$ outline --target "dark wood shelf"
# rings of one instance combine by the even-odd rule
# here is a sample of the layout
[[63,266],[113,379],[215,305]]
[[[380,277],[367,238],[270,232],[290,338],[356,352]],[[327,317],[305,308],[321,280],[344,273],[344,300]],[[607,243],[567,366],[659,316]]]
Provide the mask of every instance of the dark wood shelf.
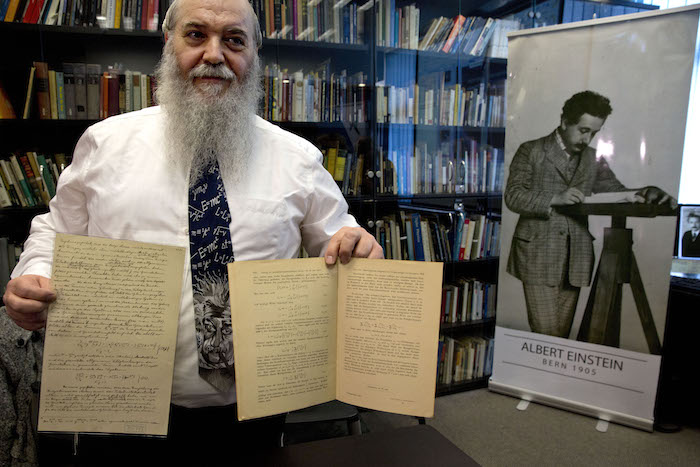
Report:
[[436,396],[442,396],[466,391],[488,387],[489,376],[448,384],[449,385],[438,384],[436,388]]
[[485,193],[444,193],[422,194],[403,195],[383,194],[377,194],[377,202],[404,202],[412,200],[431,200],[448,199],[452,200],[461,199],[499,199],[503,196],[501,192],[489,192]]
[[275,47],[296,49],[300,48],[319,49],[328,49],[335,52],[338,51],[362,53],[366,53],[370,50],[367,44],[353,44],[326,42],[284,39],[277,39],[263,38],[262,47],[262,54],[266,52],[265,48],[267,47],[271,48]]
[[414,128],[418,131],[436,131],[436,130],[445,132],[452,131],[457,131],[475,134],[479,134],[483,131],[487,131],[487,134],[496,136],[505,135],[505,128],[501,127],[487,127],[452,125],[430,125],[426,124],[398,123],[382,122],[377,124],[377,128],[381,131],[385,131],[391,128],[397,128],[401,129],[408,128]]
[[3,153],[32,151],[52,153],[72,153],[79,138],[88,127],[97,121],[95,120],[63,120],[15,119],[1,119],[0,124],[0,132],[3,136]]
[[36,215],[45,213],[49,211],[48,206],[36,206],[32,207],[10,207],[0,208],[0,216],[17,216],[32,217]]
[[375,51],[379,54],[395,54],[414,55],[420,60],[441,61],[456,65],[461,67],[473,69],[482,68],[487,64],[491,66],[505,66],[507,60],[502,58],[495,58],[484,56],[475,56],[463,53],[447,53],[439,51],[431,51],[393,47],[378,46]]
[[441,323],[440,328],[440,334],[451,336],[456,335],[461,335],[465,333],[473,332],[492,331],[495,326],[495,317],[490,317],[485,319],[465,322],[451,323]]
[[163,37],[161,31],[150,31],[136,30],[130,31],[123,29],[105,29],[97,27],[79,26],[62,26],[35,24],[13,22],[0,22],[0,30],[20,32],[72,35],[133,37],[142,39],[147,38],[159,40]]
[[370,127],[368,123],[358,123],[342,121],[323,122],[291,121],[269,121],[272,123],[289,130],[325,130],[336,131],[354,129],[361,130],[366,130]]

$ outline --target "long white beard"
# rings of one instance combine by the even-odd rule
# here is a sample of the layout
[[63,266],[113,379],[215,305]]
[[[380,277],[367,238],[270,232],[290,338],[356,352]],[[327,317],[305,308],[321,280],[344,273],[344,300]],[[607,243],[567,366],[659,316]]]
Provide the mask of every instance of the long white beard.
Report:
[[[241,181],[248,167],[253,145],[255,112],[262,93],[260,82],[260,65],[257,54],[245,78],[239,81],[229,68],[201,64],[189,72],[187,80],[179,71],[172,41],[168,41],[164,48],[163,56],[156,70],[157,83],[156,98],[165,111],[165,130],[167,158],[177,169],[190,171],[190,186],[194,185],[209,165],[218,159],[222,179],[236,182]],[[221,85],[215,83],[196,89],[193,83],[193,76],[209,76],[228,77],[232,79],[227,90],[221,91]]]

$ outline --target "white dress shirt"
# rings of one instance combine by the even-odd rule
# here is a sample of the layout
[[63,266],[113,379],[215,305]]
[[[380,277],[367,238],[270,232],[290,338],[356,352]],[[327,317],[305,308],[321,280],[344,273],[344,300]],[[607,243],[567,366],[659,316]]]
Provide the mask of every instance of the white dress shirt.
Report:
[[[51,277],[54,238],[57,232],[189,247],[188,206],[188,177],[184,171],[175,169],[165,158],[164,114],[159,106],[110,118],[89,127],[77,143],[72,163],[61,175],[49,213],[34,218],[24,251],[12,275],[36,274]],[[295,258],[302,244],[312,257],[323,254],[331,236],[343,226],[357,227],[355,219],[347,213],[347,205],[330,174],[323,168],[321,152],[307,141],[256,117],[254,144],[250,171],[239,185],[224,179],[232,219],[230,227],[235,261]],[[195,333],[190,264],[187,260],[183,270],[183,283],[171,401],[175,404],[192,407],[235,403],[235,390],[222,394],[199,377]]]

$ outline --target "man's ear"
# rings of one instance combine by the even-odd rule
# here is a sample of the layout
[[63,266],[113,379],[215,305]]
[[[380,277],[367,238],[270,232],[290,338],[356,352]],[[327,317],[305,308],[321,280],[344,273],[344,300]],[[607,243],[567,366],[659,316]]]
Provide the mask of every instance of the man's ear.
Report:
[[169,31],[166,31],[164,34],[164,41],[166,44],[169,39]]

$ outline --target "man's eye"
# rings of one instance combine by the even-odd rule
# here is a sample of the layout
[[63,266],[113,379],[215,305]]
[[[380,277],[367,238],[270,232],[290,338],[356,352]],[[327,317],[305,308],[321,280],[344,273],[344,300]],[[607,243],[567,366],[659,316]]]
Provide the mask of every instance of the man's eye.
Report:
[[196,39],[200,39],[204,37],[204,36],[201,32],[197,31],[191,31],[186,34],[186,36],[189,38]]
[[226,41],[231,44],[237,46],[244,46],[245,44],[244,40],[242,38],[238,37],[228,37],[230,38],[226,38]]

